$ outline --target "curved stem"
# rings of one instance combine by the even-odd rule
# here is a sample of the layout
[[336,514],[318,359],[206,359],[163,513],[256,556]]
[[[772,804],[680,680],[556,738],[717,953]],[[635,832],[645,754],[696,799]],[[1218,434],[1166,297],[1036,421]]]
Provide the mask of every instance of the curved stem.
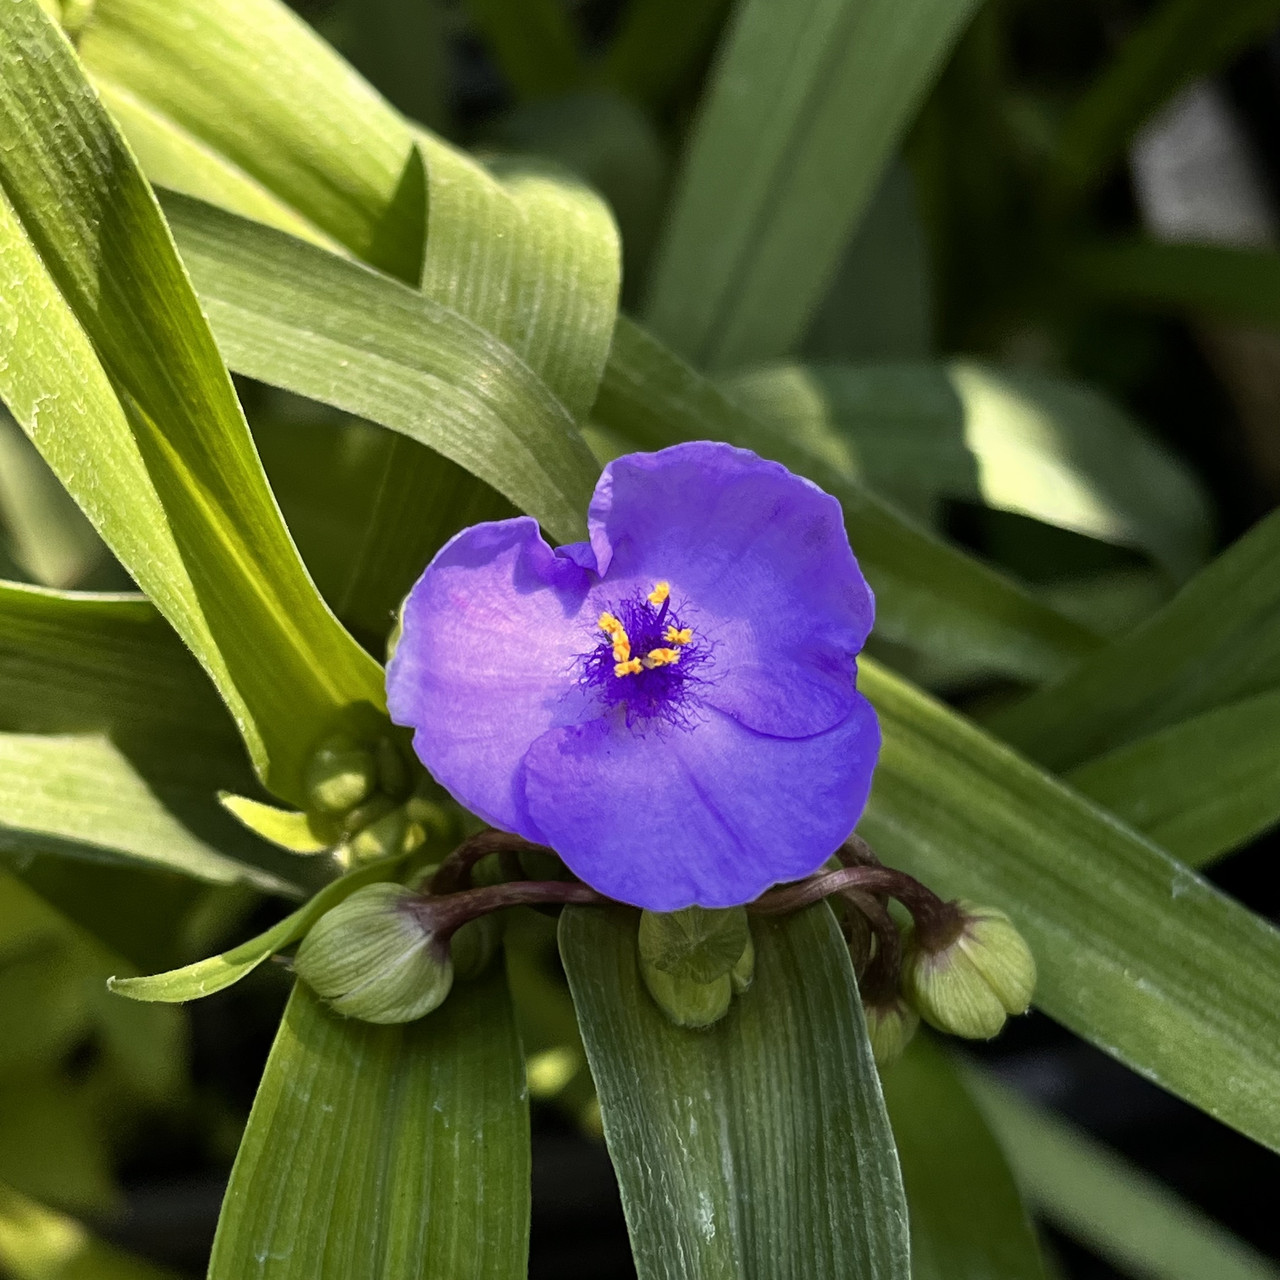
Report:
[[525,850],[540,850],[544,848],[512,833],[489,829],[470,836],[460,844],[444,859],[432,878],[429,889],[433,895],[453,894],[468,889],[471,881],[471,872],[476,863],[490,854],[514,856]]

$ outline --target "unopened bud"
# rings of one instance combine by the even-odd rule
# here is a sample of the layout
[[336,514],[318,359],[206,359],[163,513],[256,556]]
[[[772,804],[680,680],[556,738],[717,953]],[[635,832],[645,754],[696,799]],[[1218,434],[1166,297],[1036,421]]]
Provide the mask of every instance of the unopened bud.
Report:
[[903,965],[903,989],[924,1020],[943,1031],[973,1039],[989,1039],[1000,1031],[1008,1015],[1026,1012],[1034,989],[1036,974],[1035,961],[1024,939],[1003,912],[962,901],[956,904],[962,915],[961,927],[956,938],[938,949],[927,950],[913,933],[909,941]]
[[709,983],[701,983],[682,976],[677,976],[648,964],[642,960],[640,966],[642,976],[649,993],[668,1018],[678,1026],[693,1029],[707,1028],[718,1021],[728,1012],[733,997],[733,982],[728,972]]
[[675,912],[661,913],[642,911],[639,929],[639,948],[642,961],[647,965],[675,976],[701,983],[710,983],[731,972],[741,959],[751,940],[745,911],[740,907],[723,910],[715,910],[692,906]]
[[373,1023],[389,1024],[413,1021],[436,1009],[448,995],[454,975],[448,946],[430,932],[415,909],[419,895],[399,884],[379,883],[360,888],[322,917],[302,941],[294,965],[299,976],[338,1013]]
[[863,1005],[868,1036],[876,1065],[882,1068],[889,1066],[899,1058],[915,1034],[920,1020],[917,1012],[898,995],[887,1002],[871,1002]]
[[353,864],[357,865],[406,852],[411,825],[404,807],[396,807],[387,812],[349,839],[347,843]]
[[347,734],[334,734],[319,745],[306,769],[305,784],[311,806],[324,812],[339,813],[352,809],[366,799],[375,788],[377,769],[374,754]]

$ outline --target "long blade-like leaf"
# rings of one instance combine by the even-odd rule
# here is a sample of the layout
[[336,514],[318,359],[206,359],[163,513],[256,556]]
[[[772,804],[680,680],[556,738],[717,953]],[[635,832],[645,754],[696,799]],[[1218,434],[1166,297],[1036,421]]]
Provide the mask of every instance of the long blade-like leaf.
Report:
[[1078,1238],[1130,1274],[1161,1280],[1278,1280],[1280,1269],[1159,1183],[1072,1126],[1020,1098],[975,1071],[965,1073],[983,1109],[1014,1166],[1019,1181],[1040,1212],[1058,1228]]
[[381,704],[381,672],[335,620],[311,584],[279,517],[226,372],[150,189],[81,74],[69,45],[35,0],[19,0],[0,9],[0,128],[9,141],[0,151],[0,254],[10,286],[0,298],[0,395],[120,558],[208,669],[243,733],[256,767],[277,794],[301,803],[304,763],[316,741],[356,703]]
[[899,1153],[910,1213],[912,1280],[1042,1280],[1043,1274],[1036,1237],[1004,1155],[947,1056],[927,1038],[918,1036],[902,1059],[884,1072],[884,1093]]
[[790,352],[797,344],[893,150],[945,54],[976,7],[974,0],[744,0],[737,10],[685,158],[664,243],[660,248],[645,314],[646,323],[695,364],[725,369]]
[[846,948],[830,911],[822,907],[782,921],[753,922],[757,979],[721,1022],[702,1032],[676,1028],[654,1004],[639,976],[634,916],[592,908],[566,909],[560,927],[561,951],[599,1097],[605,1133],[619,1180],[639,1279],[796,1280],[835,1275],[852,1280],[906,1280],[910,1276],[905,1207],[896,1157]]
[[1035,1002],[1047,1013],[1147,1077],[1261,1142],[1280,1150],[1280,1118],[1273,1103],[1280,1086],[1280,932],[1116,820],[953,713],[870,661],[861,663],[860,683],[880,714],[885,739],[870,804],[861,828],[887,860],[917,875],[939,893],[989,903],[1007,911],[1031,944],[1040,973]]
[[216,883],[248,882],[270,891],[287,887],[288,858],[256,839],[222,812],[215,799],[216,788],[252,789],[253,777],[233,724],[201,670],[152,605],[136,597],[83,596],[0,583],[0,850],[23,859],[41,852],[131,863]]
[[564,541],[583,535],[586,506],[598,469],[562,403],[513,351],[457,313],[365,267],[187,198],[170,196],[165,208],[225,358],[238,371],[379,422],[443,453],[493,485]]
[[995,732],[1056,770],[1073,766],[1121,745],[1201,713],[1280,686],[1280,514],[1268,516],[1196,576],[1165,607],[1126,636],[1091,657],[1063,679],[1032,694],[989,720]]
[[213,1250],[209,1280],[346,1280],[374,1276],[384,1280],[522,1280],[527,1272],[529,1136],[522,1059],[503,979],[498,972],[472,984],[459,984],[443,1007],[416,1023],[382,1027],[332,1015],[301,983],[294,989],[274,1044],[233,1171]]

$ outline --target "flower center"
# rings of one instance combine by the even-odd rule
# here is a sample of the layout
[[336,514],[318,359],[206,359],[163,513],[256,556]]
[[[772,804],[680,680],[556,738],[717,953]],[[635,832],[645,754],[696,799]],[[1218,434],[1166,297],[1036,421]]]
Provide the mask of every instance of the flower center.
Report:
[[704,682],[696,671],[709,655],[709,647],[681,620],[673,606],[669,582],[659,581],[647,595],[638,592],[599,615],[596,625],[601,636],[594,648],[581,656],[583,672],[581,682],[591,688],[607,704],[625,706],[628,723],[657,716],[682,725],[687,721],[686,701],[691,688]]

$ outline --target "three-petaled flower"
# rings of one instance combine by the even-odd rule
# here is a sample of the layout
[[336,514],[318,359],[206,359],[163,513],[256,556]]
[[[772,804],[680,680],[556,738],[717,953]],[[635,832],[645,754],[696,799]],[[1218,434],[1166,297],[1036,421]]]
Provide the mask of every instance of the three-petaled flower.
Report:
[[465,806],[493,825],[552,847],[584,882],[612,898],[657,911],[742,904],[771,886],[815,872],[850,832],[865,806],[880,740],[875,714],[856,688],[856,659],[873,622],[873,598],[850,549],[838,501],[780,465],[723,444],[697,442],[617,459],[604,469],[588,511],[589,541],[551,549],[530,517],[476,525],[460,533],[437,554],[405,601],[402,636],[388,671],[389,706],[395,722],[415,727],[414,748],[429,771]]

